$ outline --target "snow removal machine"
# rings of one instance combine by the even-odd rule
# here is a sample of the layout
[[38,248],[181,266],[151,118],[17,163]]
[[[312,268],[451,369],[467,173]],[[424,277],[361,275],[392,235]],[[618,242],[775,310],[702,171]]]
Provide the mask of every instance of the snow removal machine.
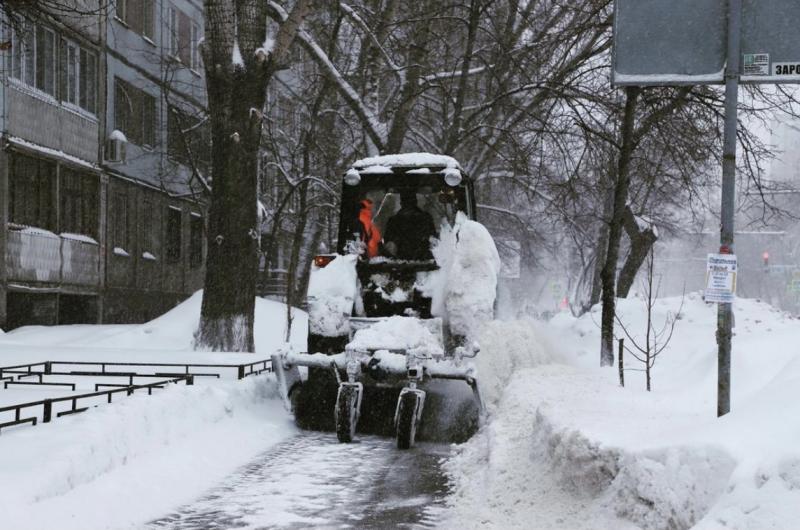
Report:
[[398,449],[408,449],[417,440],[463,442],[477,430],[483,411],[473,360],[480,349],[470,336],[484,321],[492,320],[500,261],[492,237],[475,219],[476,206],[472,182],[452,157],[420,153],[373,157],[356,162],[343,177],[337,252],[314,256],[308,288],[308,353],[283,351],[273,357],[273,366],[284,394],[301,428],[335,431],[340,442],[352,442],[357,432],[396,436]]

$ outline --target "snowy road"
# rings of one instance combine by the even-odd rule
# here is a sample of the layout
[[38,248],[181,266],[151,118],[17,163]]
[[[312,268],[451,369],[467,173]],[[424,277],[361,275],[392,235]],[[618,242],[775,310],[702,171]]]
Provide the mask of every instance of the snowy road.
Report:
[[421,444],[409,451],[397,451],[392,439],[364,436],[355,444],[339,444],[333,434],[307,432],[281,443],[240,469],[195,502],[151,523],[151,530],[160,529],[299,528],[315,527],[336,528],[434,528],[447,492],[446,483],[439,466],[440,459],[448,454],[448,445]]

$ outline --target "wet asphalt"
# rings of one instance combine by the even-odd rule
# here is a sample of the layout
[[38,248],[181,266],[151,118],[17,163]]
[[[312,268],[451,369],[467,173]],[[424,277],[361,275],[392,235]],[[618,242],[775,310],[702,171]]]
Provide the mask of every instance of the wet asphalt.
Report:
[[448,486],[441,468],[441,460],[449,454],[450,448],[447,444],[422,443],[407,451],[396,450],[394,439],[362,435],[353,444],[340,444],[332,433],[304,432],[279,444],[236,471],[195,501],[151,523],[149,529],[201,530],[236,529],[354,528],[358,529],[399,528],[412,529],[437,527],[444,512]]

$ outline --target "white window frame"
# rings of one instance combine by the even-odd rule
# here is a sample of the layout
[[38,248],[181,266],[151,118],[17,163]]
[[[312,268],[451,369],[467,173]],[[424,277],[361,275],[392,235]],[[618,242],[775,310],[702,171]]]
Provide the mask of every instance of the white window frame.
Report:
[[[23,19],[20,23],[21,29],[12,29],[12,47],[10,77],[16,79],[22,83],[31,87],[35,87],[36,75],[36,56],[35,52],[36,44],[35,26],[30,22]],[[18,69],[19,75],[15,74]],[[29,54],[31,58],[29,61]]]
[[[21,33],[15,30],[12,39],[12,47],[10,76],[29,88],[50,98],[54,99],[58,96],[59,48],[60,35],[49,27],[24,20],[21,24],[26,39],[21,38]],[[38,44],[38,31],[49,33],[53,40],[52,59],[50,63],[52,84],[50,92],[47,86],[37,87],[39,73],[38,68],[40,50]],[[19,68],[19,76],[15,75],[15,69]],[[15,53],[16,48],[20,50],[19,54]]]
[[[67,77],[62,86],[66,87],[66,94],[60,94],[61,101],[79,107],[80,91],[80,59],[81,47],[76,43],[66,39],[62,39],[63,44],[62,53],[66,53],[63,59],[67,71],[60,74],[66,74]],[[72,88],[72,94],[70,94],[70,68],[74,79],[74,85]],[[70,61],[70,51],[74,52]]]
[[190,32],[190,40],[191,52],[190,50],[191,63],[190,68],[198,73],[201,68],[201,60],[199,47],[200,33],[200,26],[196,23],[192,22]]
[[127,4],[127,0],[116,0],[115,9],[115,18],[127,26],[126,17]]
[[178,27],[178,11],[176,7],[171,4],[168,8],[167,17],[168,55],[175,60],[180,61],[179,54]]

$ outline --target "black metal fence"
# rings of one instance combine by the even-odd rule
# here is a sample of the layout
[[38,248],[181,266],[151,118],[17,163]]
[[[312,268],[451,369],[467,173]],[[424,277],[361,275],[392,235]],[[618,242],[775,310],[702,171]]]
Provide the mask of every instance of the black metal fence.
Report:
[[[220,378],[220,373],[209,370],[236,370],[236,377],[240,380],[246,377],[271,371],[271,360],[260,360],[249,363],[233,364],[158,363],[87,361],[48,361],[0,367],[0,381],[7,390],[9,385],[47,386],[70,387],[73,392],[76,387],[75,383],[43,381],[43,376],[98,377],[117,377],[128,378],[128,384],[106,383],[96,383],[94,392],[71,396],[60,397],[10,405],[0,408],[0,414],[10,412],[14,414],[13,420],[0,423],[0,430],[6,427],[28,423],[36,426],[40,416],[34,411],[41,406],[41,423],[49,423],[53,418],[53,404],[70,403],[70,407],[56,413],[55,418],[86,411],[90,406],[86,402],[95,398],[105,396],[110,404],[114,394],[132,395],[138,390],[147,390],[148,395],[152,394],[153,389],[161,389],[167,385],[183,382],[187,385],[193,385],[195,377],[213,377]],[[135,385],[135,380],[142,378],[165,378],[154,382]],[[21,381],[28,378],[37,378],[37,381]],[[69,368],[78,366],[84,369],[74,370]],[[27,411],[27,418],[22,412],[33,409],[32,413]]]

